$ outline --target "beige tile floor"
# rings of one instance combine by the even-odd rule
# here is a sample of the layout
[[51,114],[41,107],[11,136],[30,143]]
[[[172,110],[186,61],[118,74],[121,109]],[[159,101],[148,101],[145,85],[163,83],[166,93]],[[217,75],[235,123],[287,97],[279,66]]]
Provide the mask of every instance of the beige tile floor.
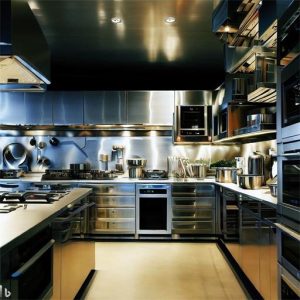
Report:
[[139,242],[135,243],[119,242],[101,242],[96,244],[96,268],[98,271],[85,299],[90,300],[94,299],[117,300],[168,300],[221,299],[240,300],[247,298],[224,258],[214,243],[163,243]]

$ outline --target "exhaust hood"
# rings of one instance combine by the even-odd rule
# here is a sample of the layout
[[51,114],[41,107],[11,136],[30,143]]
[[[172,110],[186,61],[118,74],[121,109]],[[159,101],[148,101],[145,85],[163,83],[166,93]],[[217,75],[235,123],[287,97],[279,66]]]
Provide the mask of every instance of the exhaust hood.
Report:
[[13,91],[22,91],[39,92],[44,91],[50,82],[45,75],[49,69],[50,61],[50,57],[46,41],[32,12],[27,2],[15,0],[11,1],[7,0],[0,0],[0,22],[1,27],[0,36],[0,92]]

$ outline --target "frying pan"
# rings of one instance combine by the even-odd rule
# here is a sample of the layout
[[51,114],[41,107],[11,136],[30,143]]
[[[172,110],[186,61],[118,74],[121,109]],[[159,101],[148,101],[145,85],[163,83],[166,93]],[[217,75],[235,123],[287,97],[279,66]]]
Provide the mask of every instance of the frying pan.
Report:
[[17,169],[18,169],[20,165],[24,163],[27,157],[27,151],[23,145],[19,143],[12,143],[8,145],[3,149],[3,161],[6,166],[10,168]]

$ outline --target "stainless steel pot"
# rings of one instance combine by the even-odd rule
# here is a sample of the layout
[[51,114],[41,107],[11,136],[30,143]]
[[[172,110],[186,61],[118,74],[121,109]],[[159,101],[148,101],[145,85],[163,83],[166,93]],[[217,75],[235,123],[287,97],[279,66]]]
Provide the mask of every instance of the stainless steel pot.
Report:
[[70,168],[71,170],[76,172],[77,171],[90,171],[91,169],[91,167],[89,163],[73,163],[75,164],[70,164]]
[[264,176],[258,175],[238,175],[238,181],[239,187],[240,187],[244,189],[257,189],[262,188],[260,187],[264,185]]
[[192,169],[193,177],[198,178],[205,178],[207,173],[207,166],[203,164],[190,164],[190,165]]
[[253,153],[253,154],[248,157],[248,174],[251,175],[264,175],[264,156],[256,152]]
[[129,167],[128,170],[129,174],[129,178],[143,178],[144,170],[143,172],[143,167]]
[[143,158],[129,158],[131,159],[127,159],[128,168],[129,167],[145,167],[147,162],[147,160]]
[[272,183],[268,184],[268,186],[270,190],[271,194],[273,197],[277,197],[277,183]]
[[237,175],[241,173],[242,171],[242,169],[230,167],[217,167],[216,170],[216,181],[222,183],[236,183],[237,181]]

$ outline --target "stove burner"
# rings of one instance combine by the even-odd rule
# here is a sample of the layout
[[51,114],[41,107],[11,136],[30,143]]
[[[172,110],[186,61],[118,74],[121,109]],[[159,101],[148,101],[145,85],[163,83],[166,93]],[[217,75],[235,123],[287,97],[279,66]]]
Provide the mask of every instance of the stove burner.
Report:
[[0,178],[3,179],[15,179],[20,178],[23,172],[22,170],[18,169],[10,169],[8,170],[0,170]]
[[111,179],[115,177],[117,177],[111,172],[110,172],[99,170],[76,170],[76,171],[65,169],[67,170],[57,170],[49,169],[44,172],[46,173],[42,175],[42,180],[68,180],[77,179],[92,180],[96,180]]
[[26,191],[24,192],[5,192],[0,195],[0,203],[34,203],[38,204],[45,203],[52,203],[53,201],[57,201],[68,193],[68,192],[59,193],[49,192],[40,192]]

